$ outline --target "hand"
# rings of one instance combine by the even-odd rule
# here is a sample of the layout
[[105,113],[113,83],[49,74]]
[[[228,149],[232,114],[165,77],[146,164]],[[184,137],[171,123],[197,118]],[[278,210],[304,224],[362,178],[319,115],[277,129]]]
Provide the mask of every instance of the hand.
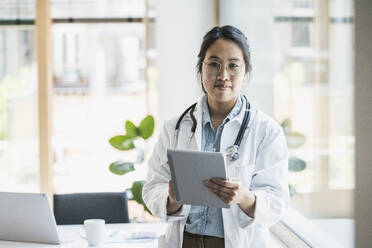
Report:
[[174,189],[173,184],[171,178],[168,182],[168,186],[169,186],[168,190],[168,194],[167,205],[167,214],[171,215],[178,211],[182,206],[182,205],[176,202],[175,197]]
[[231,206],[237,204],[240,208],[242,210],[250,217],[254,218],[254,215],[256,199],[255,195],[244,187],[241,183],[239,179],[229,180],[218,178],[212,178],[212,179],[204,181],[204,185],[220,198],[222,201]]
[[204,181],[204,185],[215,194],[224,202],[227,204],[232,205],[238,204],[242,202],[244,198],[244,195],[246,191],[243,185],[241,185],[240,180],[227,180],[219,178],[212,178],[212,179]]

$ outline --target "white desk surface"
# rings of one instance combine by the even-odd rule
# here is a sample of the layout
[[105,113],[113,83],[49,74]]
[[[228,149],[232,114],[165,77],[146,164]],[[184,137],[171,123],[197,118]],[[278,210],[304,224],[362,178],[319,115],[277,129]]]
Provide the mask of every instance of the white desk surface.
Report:
[[[79,239],[59,245],[34,243],[23,242],[5,241],[0,240],[0,248],[85,248],[89,246],[86,240],[80,237]],[[125,224],[106,224],[106,231],[119,231],[144,232],[149,231],[153,232],[155,231],[164,234],[168,223],[129,223]],[[125,248],[130,248],[134,247],[139,248],[158,248],[158,242],[156,238],[151,240],[143,240],[133,241],[122,243],[106,243],[103,245],[96,248],[114,248],[118,247]],[[83,226],[81,225],[64,225],[58,227],[59,232],[72,234],[77,233],[84,233]]]

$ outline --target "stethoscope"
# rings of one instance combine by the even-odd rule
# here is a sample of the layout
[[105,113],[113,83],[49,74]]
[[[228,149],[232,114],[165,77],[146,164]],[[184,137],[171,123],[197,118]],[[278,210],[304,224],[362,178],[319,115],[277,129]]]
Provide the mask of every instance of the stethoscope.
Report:
[[[232,161],[236,161],[239,157],[239,152],[238,152],[244,133],[247,128],[250,117],[250,104],[247,99],[245,95],[243,95],[246,105],[243,121],[241,125],[237,136],[235,140],[234,144],[226,148],[226,157],[227,157]],[[174,138],[174,148],[176,148],[178,141],[179,128],[182,120],[186,114],[190,111],[190,115],[193,123],[191,130],[191,134],[189,138],[189,143],[195,133],[197,123],[194,114],[195,107],[197,103],[194,103],[194,104],[187,108],[182,114],[178,120],[176,124]]]

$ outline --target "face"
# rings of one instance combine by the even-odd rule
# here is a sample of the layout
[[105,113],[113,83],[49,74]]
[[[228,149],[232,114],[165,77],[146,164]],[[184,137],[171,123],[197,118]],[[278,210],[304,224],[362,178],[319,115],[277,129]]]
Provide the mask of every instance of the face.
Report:
[[246,75],[245,70],[245,63],[242,51],[238,45],[231,41],[222,39],[218,39],[208,48],[203,62],[201,80],[208,97],[208,103],[213,104],[230,103],[235,102],[242,88],[244,79]]

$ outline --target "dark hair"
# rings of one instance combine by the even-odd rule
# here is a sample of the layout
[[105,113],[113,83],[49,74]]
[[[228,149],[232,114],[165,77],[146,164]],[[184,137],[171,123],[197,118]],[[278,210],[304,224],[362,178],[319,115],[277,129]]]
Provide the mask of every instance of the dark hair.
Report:
[[242,50],[245,63],[246,63],[245,72],[248,73],[252,70],[251,63],[251,57],[249,45],[247,37],[238,29],[230,25],[226,25],[221,27],[217,26],[213,28],[208,32],[204,36],[198,56],[198,60],[196,68],[197,68],[197,72],[199,79],[202,71],[202,64],[208,49],[217,39],[222,39],[231,41],[238,45]]

